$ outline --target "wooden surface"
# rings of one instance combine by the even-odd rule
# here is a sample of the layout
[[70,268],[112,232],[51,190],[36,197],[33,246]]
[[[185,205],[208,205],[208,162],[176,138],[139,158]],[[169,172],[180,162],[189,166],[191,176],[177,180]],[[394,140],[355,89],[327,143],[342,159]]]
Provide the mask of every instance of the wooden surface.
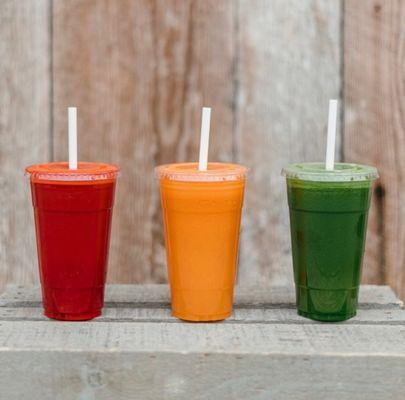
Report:
[[345,78],[345,117],[344,158],[349,161],[356,161],[375,165],[379,168],[380,178],[375,188],[369,224],[369,231],[364,270],[366,279],[378,283],[389,283],[401,296],[405,297],[405,142],[405,2],[400,0],[372,1],[364,1],[348,0],[345,9]]
[[50,160],[51,134],[50,129],[50,61],[49,2],[44,0],[35,1],[11,1],[5,0],[0,2],[0,205],[0,293],[5,282],[14,282],[29,284],[37,280],[35,236],[28,183],[24,176],[24,167],[41,159],[45,162]]
[[361,288],[358,316],[344,323],[327,324],[314,322],[297,316],[294,307],[294,296],[290,288],[237,288],[234,315],[223,323],[184,323],[170,316],[168,290],[166,286],[145,286],[117,285],[108,287],[104,315],[90,322],[74,323],[59,322],[48,320],[40,314],[40,294],[38,288],[13,287],[0,298],[0,385],[3,395],[10,400],[23,398],[40,399],[121,399],[205,399],[324,399],[327,392],[329,399],[402,399],[405,388],[405,311],[401,308],[402,304],[388,287],[366,286]]
[[79,127],[79,158],[83,160],[116,162],[123,168],[118,186],[111,244],[109,282],[164,282],[167,278],[158,189],[152,169],[160,163],[196,160],[198,152],[200,111],[203,104],[213,107],[210,155],[211,160],[241,162],[251,167],[242,224],[239,283],[292,285],[292,273],[287,209],[284,182],[280,175],[281,167],[291,161],[323,160],[324,156],[328,99],[333,96],[342,100],[342,128],[338,132],[337,159],[375,164],[383,176],[374,196],[364,272],[364,282],[388,283],[405,296],[404,249],[404,127],[402,108],[404,101],[404,72],[403,63],[404,7],[401,1],[301,0],[173,0],[169,1],[57,0],[52,1],[6,0],[0,3],[0,70],[5,78],[0,81],[0,152],[2,216],[0,223],[0,287],[6,283],[37,283],[33,220],[27,183],[22,177],[23,168],[30,163],[66,159],[67,131],[67,105],[78,105]]

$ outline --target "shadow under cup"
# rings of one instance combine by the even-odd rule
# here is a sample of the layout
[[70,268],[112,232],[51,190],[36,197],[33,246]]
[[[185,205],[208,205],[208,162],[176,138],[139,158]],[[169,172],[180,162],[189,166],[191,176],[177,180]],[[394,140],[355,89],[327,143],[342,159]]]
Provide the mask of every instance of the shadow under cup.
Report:
[[238,253],[240,223],[247,168],[233,164],[209,163],[207,171],[199,171],[196,163],[187,164],[171,164],[158,167],[156,172],[159,179],[165,230],[165,239],[171,294],[172,314],[181,319],[192,321],[212,321],[225,319],[231,315]]
[[88,320],[100,315],[103,305],[109,246],[110,231],[116,181],[119,168],[114,165],[95,163],[79,163],[77,170],[69,170],[67,163],[51,163],[32,166],[27,168],[30,179],[35,222],[40,276],[43,300],[44,312],[47,317],[60,320]]
[[298,314],[319,321],[341,321],[353,317],[356,313],[366,235],[368,212],[370,206],[372,183],[378,177],[376,168],[354,164],[336,163],[334,171],[326,171],[323,164],[317,163],[290,164],[283,172],[287,179],[287,187],[290,216],[291,239]]

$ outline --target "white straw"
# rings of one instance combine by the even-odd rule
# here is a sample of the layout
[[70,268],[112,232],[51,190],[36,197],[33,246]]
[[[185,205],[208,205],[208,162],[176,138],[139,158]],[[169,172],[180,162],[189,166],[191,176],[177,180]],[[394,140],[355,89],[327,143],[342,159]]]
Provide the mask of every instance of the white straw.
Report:
[[77,107],[68,107],[68,141],[69,163],[69,169],[77,169]]
[[326,170],[334,170],[335,145],[336,137],[336,132],[337,110],[337,104],[338,104],[337,100],[329,100],[329,108],[328,125],[327,140],[326,157],[326,161],[325,166]]
[[198,169],[202,171],[207,171],[208,157],[209,140],[210,126],[211,108],[203,107],[202,112],[201,134],[200,139],[199,165]]

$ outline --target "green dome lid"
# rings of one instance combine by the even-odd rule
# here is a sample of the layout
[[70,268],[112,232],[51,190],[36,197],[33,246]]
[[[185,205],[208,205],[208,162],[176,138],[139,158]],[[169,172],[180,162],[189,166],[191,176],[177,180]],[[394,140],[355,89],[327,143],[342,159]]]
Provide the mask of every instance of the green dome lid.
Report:
[[310,162],[306,163],[293,163],[282,169],[282,175],[289,179],[293,179],[309,181],[328,182],[338,182],[361,181],[366,181],[378,179],[378,173],[375,167],[365,165],[350,163],[335,163],[334,170],[325,170],[325,163],[315,162]]

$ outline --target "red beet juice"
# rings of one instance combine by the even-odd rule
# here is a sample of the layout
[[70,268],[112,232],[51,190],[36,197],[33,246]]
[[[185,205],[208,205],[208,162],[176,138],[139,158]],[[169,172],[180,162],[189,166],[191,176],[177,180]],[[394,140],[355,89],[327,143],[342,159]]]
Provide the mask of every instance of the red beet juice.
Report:
[[94,163],[79,163],[77,170],[69,170],[67,163],[50,163],[28,167],[27,171],[30,175],[31,187],[36,229],[39,266],[45,316],[61,320],[88,320],[100,315],[103,306],[104,290],[107,268],[110,232],[116,180],[118,168],[113,165]]

